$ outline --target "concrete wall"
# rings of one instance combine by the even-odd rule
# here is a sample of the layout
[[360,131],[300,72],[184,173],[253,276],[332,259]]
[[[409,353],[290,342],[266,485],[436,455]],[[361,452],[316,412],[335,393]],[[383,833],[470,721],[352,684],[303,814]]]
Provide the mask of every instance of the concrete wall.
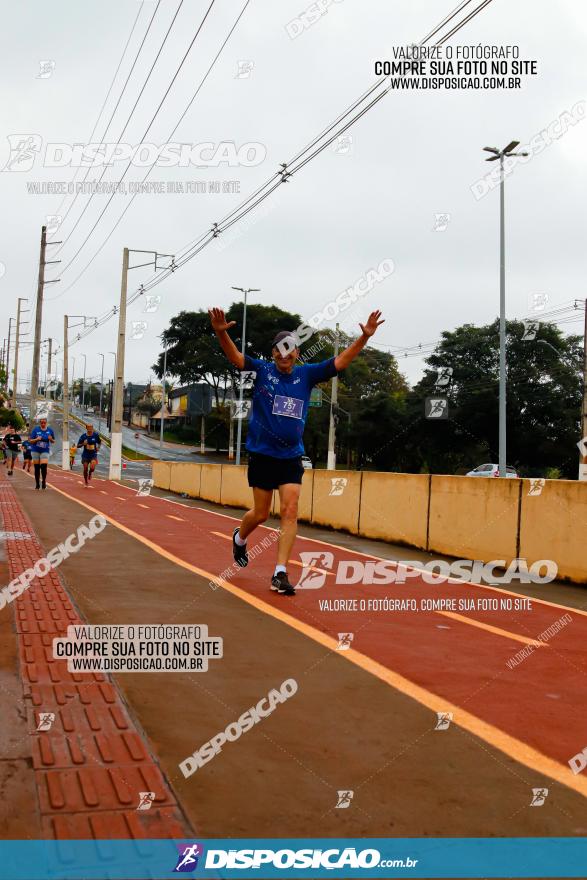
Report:
[[335,529],[341,529],[358,535],[359,517],[359,510],[362,473],[354,471],[338,471],[315,470],[314,473],[311,523],[329,526]]
[[173,463],[171,470],[169,490],[174,492],[196,498],[200,496],[201,465],[193,463],[181,462]]
[[170,489],[170,479],[172,463],[164,461],[153,461],[152,466],[152,478],[156,487],[169,491]]
[[[529,495],[530,480],[342,471],[311,470],[304,473],[300,503],[300,520],[372,538],[415,547],[458,558],[484,560],[526,558],[529,565],[542,558],[556,561],[561,578],[587,584],[587,553],[585,549],[584,531],[587,520],[587,482],[546,480],[540,495]],[[252,503],[252,490],[248,487],[245,466],[153,462],[153,479],[157,487],[231,506],[246,508]],[[279,513],[279,494],[274,491],[272,513]]]
[[587,522],[587,483],[578,481],[546,480],[539,495],[529,495],[530,480],[523,480],[520,525],[520,557],[526,557],[529,565],[537,560],[548,558],[557,562],[560,577],[581,583],[587,583],[587,547],[585,537]]
[[426,549],[430,480],[430,475],[363,472],[360,511],[359,534],[363,536]]
[[428,549],[465,559],[503,559],[510,560],[517,556],[518,510],[520,481],[516,479],[499,479],[433,475],[431,481]]

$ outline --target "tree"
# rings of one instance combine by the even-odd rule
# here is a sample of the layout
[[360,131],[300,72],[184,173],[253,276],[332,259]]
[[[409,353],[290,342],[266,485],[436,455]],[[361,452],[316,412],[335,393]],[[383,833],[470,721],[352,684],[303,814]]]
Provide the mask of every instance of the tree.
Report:
[[[238,373],[228,362],[211,327],[207,310],[195,312],[182,311],[170,321],[170,325],[163,335],[167,342],[167,371],[169,375],[178,377],[181,383],[186,385],[203,381],[212,386],[217,406],[223,406]],[[287,312],[276,307],[253,304],[247,306],[247,353],[254,357],[270,357],[271,343],[276,333],[283,329],[295,329],[301,322],[300,316]],[[231,336],[237,347],[241,348],[243,303],[233,303],[227,311],[227,318],[238,322],[231,332]],[[164,355],[162,351],[152,368],[160,380],[163,375]]]
[[[523,322],[507,321],[507,461],[528,475],[540,475],[549,467],[555,467],[568,476],[575,476],[581,402],[582,356],[581,339],[575,336],[565,337],[554,324],[540,324],[536,340],[525,340]],[[499,325],[496,321],[483,327],[464,325],[451,332],[444,331],[441,342],[427,361],[429,368],[410,396],[409,409],[412,416],[424,415],[424,398],[439,394],[434,388],[439,368],[452,368],[449,390],[439,393],[449,400],[449,420],[421,420],[412,453],[432,470],[442,473],[468,469],[485,461],[498,462],[499,332]]]

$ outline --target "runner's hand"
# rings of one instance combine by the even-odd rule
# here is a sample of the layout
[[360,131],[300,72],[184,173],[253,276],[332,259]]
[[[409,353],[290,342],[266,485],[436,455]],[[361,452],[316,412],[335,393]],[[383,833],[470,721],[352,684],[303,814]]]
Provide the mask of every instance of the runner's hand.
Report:
[[236,324],[236,321],[227,322],[224,311],[218,308],[208,309],[212,328],[217,333],[225,332]]
[[370,314],[367,322],[365,325],[361,324],[359,325],[364,335],[371,337],[380,325],[385,322],[384,319],[380,320],[382,312],[377,310]]

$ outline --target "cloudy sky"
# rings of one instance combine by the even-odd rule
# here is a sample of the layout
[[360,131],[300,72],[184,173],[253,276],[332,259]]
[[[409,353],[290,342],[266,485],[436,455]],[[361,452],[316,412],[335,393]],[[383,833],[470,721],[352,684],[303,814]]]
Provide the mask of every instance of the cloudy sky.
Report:
[[[491,322],[498,310],[498,189],[477,200],[470,188],[487,170],[483,145],[502,147],[514,138],[526,143],[562,115],[558,138],[507,178],[507,316],[526,316],[534,293],[548,293],[550,308],[585,296],[586,259],[585,236],[587,121],[568,122],[571,109],[586,98],[587,7],[579,0],[563,0],[555,5],[541,0],[493,0],[450,44],[519,45],[521,58],[537,61],[538,75],[523,78],[521,90],[391,91],[351,129],[352,143],[326,149],[260,208],[152,291],[162,298],[157,311],[146,315],[140,300],[129,308],[128,323],[146,321],[142,339],[128,339],[125,379],[145,383],[160,347],[159,335],[177,311],[230,305],[233,286],[261,288],[254,301],[274,304],[309,317],[385,258],[393,260],[396,271],[361,300],[362,315],[380,307],[386,319],[375,340],[398,354],[399,365],[411,382],[417,380],[423,367],[421,357],[404,357],[403,349],[435,342],[443,331],[464,323]],[[47,277],[63,279],[46,287],[42,335],[62,347],[63,313],[101,317],[119,302],[122,247],[177,253],[238,205],[374,82],[374,60],[392,58],[393,47],[418,42],[456,6],[454,0],[338,0],[309,28],[299,23],[305,0],[251,0],[225,49],[173,137],[174,142],[256,144],[256,165],[152,169],[148,180],[155,183],[237,182],[240,192],[138,194],[113,232],[132,195],[117,194],[91,233],[110,196],[62,196],[30,193],[31,184],[81,182],[87,170],[42,165],[47,143],[76,144],[103,141],[117,143],[178,8],[178,15],[121,140],[165,144],[244,4],[244,0],[216,0],[148,134],[144,135],[211,1],[148,0],[102,0],[99,6],[67,0],[54,4],[31,0],[4,8],[2,32],[0,169],[9,162],[16,135],[36,135],[32,169],[1,172],[0,284],[4,337],[19,296],[35,301],[40,230],[48,215],[60,214],[64,219],[46,258],[63,261],[47,268]],[[99,377],[101,351],[111,372],[118,324],[113,318],[69,350],[80,376],[87,355],[87,376]],[[108,130],[104,132],[154,11],[153,23]],[[130,272],[129,292],[153,275],[148,267]],[[127,162],[119,162],[105,172],[104,181],[119,181]],[[124,181],[140,182],[148,169],[131,165]],[[30,372],[31,347],[21,351],[22,379]],[[434,230],[436,214],[451,215],[445,230]],[[566,332],[581,331],[580,314],[575,322],[563,325]],[[103,112],[99,115],[121,57],[122,61]],[[89,170],[87,181],[99,178],[101,168]]]

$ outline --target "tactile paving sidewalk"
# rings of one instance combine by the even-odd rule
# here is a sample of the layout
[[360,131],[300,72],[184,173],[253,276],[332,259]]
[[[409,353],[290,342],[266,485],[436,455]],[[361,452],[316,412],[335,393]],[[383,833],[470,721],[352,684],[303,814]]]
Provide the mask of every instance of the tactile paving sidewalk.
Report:
[[[66,661],[52,659],[52,639],[59,635],[66,636],[67,626],[84,623],[63,586],[58,570],[51,570],[46,576],[34,579],[28,589],[13,602],[28,732],[32,740],[33,763],[43,837],[47,839],[113,839],[176,838],[190,835],[190,828],[144,738],[134,725],[117,688],[108,675],[68,673]],[[0,475],[0,514],[7,537],[6,544],[10,578],[14,579],[45,555],[29,521],[5,475]],[[155,797],[149,810],[137,810],[140,792],[155,792]],[[40,713],[51,713],[54,717],[49,730],[38,731]]]

